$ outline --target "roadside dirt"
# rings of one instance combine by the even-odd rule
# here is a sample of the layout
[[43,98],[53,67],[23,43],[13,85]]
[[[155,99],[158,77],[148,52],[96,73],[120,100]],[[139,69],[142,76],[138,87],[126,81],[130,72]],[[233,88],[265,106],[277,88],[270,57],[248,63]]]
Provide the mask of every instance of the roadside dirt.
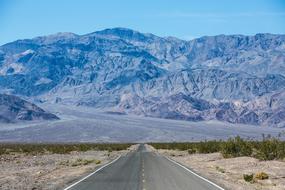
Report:
[[[220,185],[226,189],[231,190],[285,190],[285,161],[260,161],[254,158],[248,157],[243,157],[224,159],[220,153],[202,154],[194,154],[190,155],[187,151],[163,150],[156,150],[150,146],[148,149],[159,153],[169,157],[178,162],[190,168],[195,172]],[[267,173],[269,177],[268,179],[260,180],[255,179],[253,183],[244,181],[243,174],[255,174],[259,172],[263,172]]]
[[114,151],[110,152],[106,151],[73,152],[69,154],[46,154],[31,156],[33,155],[26,155],[18,153],[0,156],[0,189],[3,190],[59,190],[69,185],[108,162],[116,158],[117,156],[125,154],[130,151],[134,151],[138,146],[131,146],[128,150],[120,151]]

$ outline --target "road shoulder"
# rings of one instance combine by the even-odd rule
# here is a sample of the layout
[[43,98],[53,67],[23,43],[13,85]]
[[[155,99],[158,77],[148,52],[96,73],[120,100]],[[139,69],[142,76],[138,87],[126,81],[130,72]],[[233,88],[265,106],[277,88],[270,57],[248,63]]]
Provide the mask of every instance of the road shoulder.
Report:
[[[202,154],[190,154],[186,151],[166,150],[156,150],[152,147],[148,147],[148,149],[156,152],[174,160],[179,163],[189,168],[196,173],[203,176],[208,179],[220,185],[226,189],[233,190],[252,190],[256,189],[271,190],[282,190],[285,185],[285,178],[284,180],[285,172],[285,162],[279,161],[258,161],[257,159],[248,157],[244,157],[225,159],[222,157],[220,153]],[[269,179],[263,180],[257,180],[253,183],[246,182],[243,178],[243,174],[257,173],[262,171],[269,174]]]

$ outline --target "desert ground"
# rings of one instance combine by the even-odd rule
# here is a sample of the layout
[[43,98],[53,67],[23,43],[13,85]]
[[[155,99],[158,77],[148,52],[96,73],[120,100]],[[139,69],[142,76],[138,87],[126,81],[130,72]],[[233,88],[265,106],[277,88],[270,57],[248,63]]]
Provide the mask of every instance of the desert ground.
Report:
[[57,115],[61,120],[49,121],[29,122],[9,124],[0,124],[0,141],[3,142],[139,142],[188,142],[219,139],[227,139],[238,135],[245,139],[262,139],[262,134],[276,136],[281,133],[284,133],[285,129],[281,128],[264,127],[229,123],[217,121],[207,121],[195,122],[147,117],[131,115],[123,115],[109,114],[101,110],[88,107],[72,106],[66,106],[54,104],[43,104],[42,107],[46,110]]
[[[196,173],[199,174],[216,183],[228,190],[284,190],[285,184],[285,160],[261,161],[257,159],[249,157],[244,157],[230,158],[224,159],[220,153],[200,154],[190,154],[186,151],[168,150],[157,150],[151,147],[148,148],[153,151],[164,155],[186,166],[191,169]],[[262,180],[254,179],[254,182],[246,182],[243,177],[244,174],[256,174],[261,172],[265,172],[270,178]]]
[[47,153],[34,155],[30,155],[19,153],[15,153],[5,154],[0,156],[0,190],[57,190],[62,189],[67,186],[80,179],[84,176],[92,172],[96,169],[119,156],[136,149],[136,145],[127,149],[129,150],[115,151],[100,151],[72,152],[68,154],[55,154]]

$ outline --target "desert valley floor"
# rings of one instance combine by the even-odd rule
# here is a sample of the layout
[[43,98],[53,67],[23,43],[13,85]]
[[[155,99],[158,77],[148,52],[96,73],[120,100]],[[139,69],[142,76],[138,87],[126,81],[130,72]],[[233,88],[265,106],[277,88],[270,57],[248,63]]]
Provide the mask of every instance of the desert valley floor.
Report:
[[45,109],[59,116],[61,120],[49,121],[32,122],[17,124],[0,124],[0,141],[5,142],[13,141],[24,142],[82,142],[145,142],[168,141],[195,141],[217,139],[227,139],[238,135],[246,139],[251,138],[259,139],[262,138],[262,134],[276,136],[285,133],[285,129],[279,128],[264,127],[236,124],[232,124],[223,122],[215,121],[193,122],[154,118],[129,115],[119,115],[101,112],[95,109],[83,107],[62,106],[56,105],[40,105]]

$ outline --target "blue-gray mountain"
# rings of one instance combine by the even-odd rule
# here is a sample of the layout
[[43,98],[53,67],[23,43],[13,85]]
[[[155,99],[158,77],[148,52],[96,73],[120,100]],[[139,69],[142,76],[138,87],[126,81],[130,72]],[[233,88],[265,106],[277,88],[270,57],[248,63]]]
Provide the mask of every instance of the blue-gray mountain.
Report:
[[145,34],[123,28],[114,28],[83,35],[78,35],[70,33],[63,33],[31,39],[20,40],[0,46],[0,85],[2,93],[9,93],[29,97],[35,101],[92,106],[108,111],[112,111],[156,117],[191,120],[197,121],[215,119],[236,123],[240,123],[269,126],[285,127],[285,35],[259,34],[254,36],[234,35],[223,35],[198,38],[190,41],[186,41],[171,37],[162,38],[151,34]]
[[28,102],[18,97],[11,95],[0,94],[0,122],[8,123],[12,123],[27,120],[25,121],[38,120],[54,120],[59,119],[58,117],[53,114],[46,112],[45,111],[34,104]]

